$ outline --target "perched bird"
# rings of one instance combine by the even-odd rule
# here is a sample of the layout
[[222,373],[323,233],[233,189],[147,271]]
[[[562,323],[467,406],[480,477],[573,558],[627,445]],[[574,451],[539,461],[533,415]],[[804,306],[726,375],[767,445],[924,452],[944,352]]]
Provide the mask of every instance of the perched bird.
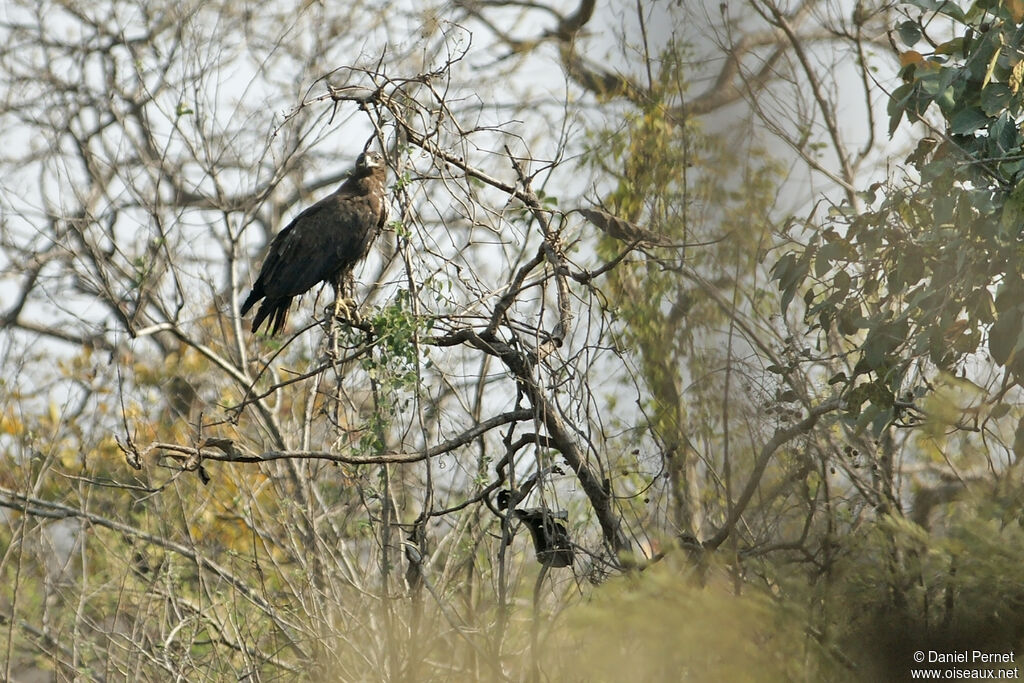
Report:
[[541,508],[533,508],[525,510],[517,508],[512,512],[528,527],[533,539],[537,561],[542,565],[552,567],[563,567],[570,566],[574,559],[574,552],[568,532],[565,526],[556,520],[555,515],[549,511]]
[[356,263],[365,257],[375,236],[386,220],[385,185],[387,170],[383,157],[378,152],[365,152],[357,158],[354,170],[336,191],[303,211],[274,237],[252,290],[241,307],[243,316],[262,299],[252,324],[254,334],[266,320],[271,335],[276,334],[286,323],[292,299],[306,292],[319,283],[326,282],[334,288],[336,309],[339,305],[344,284]]
[[[508,510],[528,528],[532,536],[537,561],[542,565],[550,567],[564,567],[572,565],[574,560],[574,552],[569,534],[564,524],[556,520],[567,517],[564,512],[554,513],[544,508],[523,509],[514,507],[515,503],[523,497],[523,491],[516,493],[506,489],[497,493],[496,502],[500,509]],[[532,484],[528,484],[524,489],[532,488]]]
[[575,210],[591,223],[611,237],[624,242],[637,242],[646,243],[657,246],[672,246],[671,242],[663,235],[654,232],[599,209],[581,208]]

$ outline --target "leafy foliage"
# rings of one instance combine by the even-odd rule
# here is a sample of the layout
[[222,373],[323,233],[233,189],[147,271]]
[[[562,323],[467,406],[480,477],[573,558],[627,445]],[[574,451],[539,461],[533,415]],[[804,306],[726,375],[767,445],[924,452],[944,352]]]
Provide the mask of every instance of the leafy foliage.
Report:
[[1005,482],[994,488],[988,483],[967,488],[956,502],[946,507],[939,521],[943,533],[930,533],[916,523],[899,516],[885,516],[852,537],[837,568],[837,579],[830,597],[845,606],[841,620],[830,626],[840,646],[858,660],[858,667],[869,678],[903,670],[915,650],[945,647],[1012,651],[1024,636],[1024,624],[1019,607],[1024,601],[1021,545],[1024,535],[1020,517],[1020,485]]
[[684,679],[744,681],[787,680],[842,680],[841,671],[830,666],[822,648],[800,631],[800,614],[773,601],[768,593],[754,588],[740,597],[729,592],[724,566],[711,570],[713,578],[703,587],[687,567],[668,562],[637,577],[619,578],[609,584],[591,603],[569,609],[565,627],[553,635],[545,650],[561,680],[575,681],[632,679],[651,681]]
[[[723,466],[718,449],[725,433],[734,427],[720,410],[720,398],[732,388],[713,368],[734,367],[743,378],[750,378],[730,354],[730,315],[747,316],[747,305],[772,309],[758,283],[759,249],[770,240],[772,225],[768,218],[782,170],[756,143],[736,144],[733,134],[709,133],[701,120],[668,114],[676,102],[686,99],[689,87],[681,61],[687,57],[687,47],[672,43],[659,57],[660,77],[646,106],[596,132],[586,161],[613,182],[601,201],[606,210],[585,209],[582,214],[601,230],[597,253],[608,262],[637,240],[642,250],[607,275],[604,291],[616,315],[615,342],[637,365],[637,374],[622,381],[641,385],[643,417],[633,442],[635,448],[649,425],[660,464],[647,471],[666,471],[672,521],[665,533],[699,533],[708,517],[720,513],[721,491],[714,486],[704,488],[697,480],[700,460],[718,471]],[[751,408],[740,390],[731,399],[737,421],[743,421]],[[634,485],[641,490],[657,483],[640,475]]]
[[[846,388],[849,419],[879,435],[891,424],[916,424],[912,403],[928,390],[928,378],[937,371],[959,374],[972,357],[991,357],[1015,383],[1024,380],[1024,279],[1021,274],[1024,170],[1021,77],[1024,72],[1023,35],[1019,3],[977,2],[966,12],[956,4],[920,2],[921,13],[899,25],[899,35],[907,50],[900,54],[902,84],[889,94],[890,134],[904,119],[928,130],[906,161],[916,172],[898,183],[876,183],[859,196],[865,210],[846,204],[832,208],[830,226],[813,231],[802,252],[785,254],[773,267],[786,306],[801,291],[809,325],[820,334],[819,348],[837,345],[854,348],[853,373],[833,378]],[[941,42],[929,36],[933,16],[944,15],[956,30]],[[931,49],[921,52],[909,49],[923,44]]]

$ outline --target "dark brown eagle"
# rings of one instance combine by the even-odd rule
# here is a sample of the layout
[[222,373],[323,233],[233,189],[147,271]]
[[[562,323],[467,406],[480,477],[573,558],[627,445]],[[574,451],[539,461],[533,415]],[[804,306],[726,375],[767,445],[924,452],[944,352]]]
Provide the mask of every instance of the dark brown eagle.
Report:
[[[529,530],[533,539],[536,557],[540,564],[550,567],[566,567],[572,565],[574,560],[574,552],[570,536],[564,524],[556,520],[566,517],[565,513],[554,513],[544,508],[523,509],[514,507],[516,501],[521,500],[535,484],[528,479],[521,490],[517,492],[506,489],[498,492],[496,499],[498,508],[510,511],[513,516],[521,520]],[[507,541],[511,543],[511,538]]]
[[332,286],[337,301],[355,264],[365,257],[375,236],[386,220],[385,187],[387,168],[381,155],[375,152],[365,152],[358,157],[353,172],[336,191],[303,211],[275,236],[269,247],[267,255],[253,288],[240,309],[243,316],[263,298],[252,324],[254,334],[266,320],[271,335],[276,334],[286,323],[292,299],[306,292],[319,283],[326,282]]
[[533,539],[537,561],[543,565],[553,567],[566,567],[573,564],[574,552],[568,532],[565,526],[557,521],[554,514],[542,508],[533,508],[526,510],[516,508],[513,512],[528,528]]

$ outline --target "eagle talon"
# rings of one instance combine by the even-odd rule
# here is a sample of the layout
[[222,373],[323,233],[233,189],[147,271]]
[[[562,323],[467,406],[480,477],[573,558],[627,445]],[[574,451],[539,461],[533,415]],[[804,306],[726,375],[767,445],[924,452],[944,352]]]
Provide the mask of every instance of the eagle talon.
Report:
[[346,297],[337,299],[333,308],[333,317],[338,320],[343,321],[348,321],[359,322],[360,318],[357,303],[354,299]]

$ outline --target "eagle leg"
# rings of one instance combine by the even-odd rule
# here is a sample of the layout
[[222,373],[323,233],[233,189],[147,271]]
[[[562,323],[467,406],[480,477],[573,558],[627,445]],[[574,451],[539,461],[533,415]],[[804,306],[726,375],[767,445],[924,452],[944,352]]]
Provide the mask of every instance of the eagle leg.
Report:
[[332,358],[337,359],[339,355],[338,340],[338,322],[359,322],[357,305],[354,298],[345,295],[344,283],[333,286],[334,294],[333,315],[329,308],[325,313],[330,315],[329,335]]
[[333,317],[336,320],[340,320],[344,321],[348,320],[358,322],[359,320],[358,306],[353,296],[353,283],[351,277],[342,277],[338,283],[334,286],[334,291],[335,295]]

